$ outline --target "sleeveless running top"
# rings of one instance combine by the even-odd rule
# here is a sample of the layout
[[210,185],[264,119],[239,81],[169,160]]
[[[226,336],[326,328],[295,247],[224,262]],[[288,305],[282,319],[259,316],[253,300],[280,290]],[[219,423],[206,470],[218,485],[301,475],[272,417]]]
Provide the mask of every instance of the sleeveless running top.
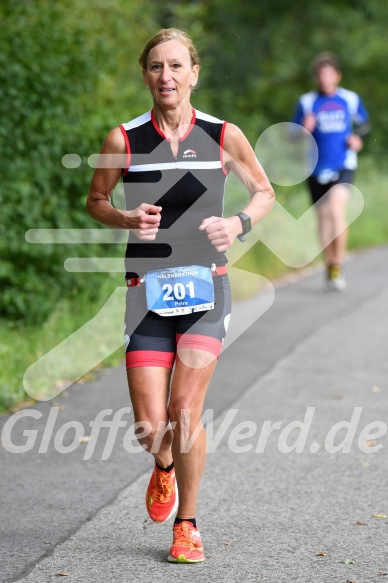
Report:
[[223,164],[223,140],[226,122],[193,109],[193,117],[187,132],[179,141],[179,149],[176,158],[172,152],[170,142],[158,127],[152,110],[133,120],[120,126],[126,142],[127,152],[127,166],[122,172],[125,196],[126,208],[133,209],[144,203],[162,206],[160,227],[154,241],[148,242],[140,241],[133,233],[129,233],[125,259],[126,277],[140,277],[150,270],[194,264],[208,266],[212,264],[225,265],[227,261],[224,253],[217,252],[204,231],[199,231],[199,227],[203,219],[212,216],[222,216],[225,182],[227,174]]

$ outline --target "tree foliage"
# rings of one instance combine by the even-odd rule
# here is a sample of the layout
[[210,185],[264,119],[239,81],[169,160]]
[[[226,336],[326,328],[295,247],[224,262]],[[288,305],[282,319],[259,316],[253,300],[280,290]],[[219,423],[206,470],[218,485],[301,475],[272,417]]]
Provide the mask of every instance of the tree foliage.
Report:
[[[80,277],[63,271],[63,261],[68,255],[107,254],[107,249],[66,247],[26,244],[25,231],[34,228],[89,228],[98,226],[86,215],[84,204],[92,172],[86,158],[98,150],[107,131],[147,110],[151,105],[143,83],[137,59],[146,40],[160,27],[176,26],[190,33],[202,56],[200,86],[192,100],[196,107],[240,125],[252,142],[272,123],[290,120],[298,95],[312,87],[310,63],[317,52],[330,49],[340,56],[344,72],[343,85],[360,93],[371,115],[373,132],[366,149],[381,155],[388,145],[388,112],[385,107],[385,80],[388,72],[385,46],[388,5],[385,0],[312,0],[306,3],[284,0],[236,2],[232,0],[144,0],[141,4],[135,0],[74,0],[51,2],[47,0],[4,0],[0,6],[2,34],[0,38],[0,142],[1,210],[2,216],[0,282],[2,294],[2,315],[12,321],[23,319],[43,321],[62,294],[76,293],[84,286],[94,289],[91,276]],[[78,153],[84,162],[78,169],[70,170],[61,165],[62,156],[70,152]],[[109,254],[123,252],[112,248]]]
[[74,287],[74,279],[63,271],[63,252],[54,245],[28,245],[25,240],[26,230],[36,228],[82,227],[88,224],[81,203],[84,184],[82,169],[78,176],[61,166],[62,155],[68,152],[75,152],[86,155],[91,147],[92,130],[85,127],[85,95],[92,92],[96,79],[94,64],[96,57],[96,46],[87,42],[87,30],[84,23],[69,22],[62,5],[39,0],[35,2],[7,2],[2,5],[2,33],[0,41],[1,66],[0,71],[0,109],[2,122],[0,130],[1,149],[2,155],[0,160],[2,221],[0,282],[2,291],[2,314],[13,320],[28,318],[35,321],[40,320],[48,313],[62,293],[68,293]]
[[[99,149],[105,134],[115,123],[110,107],[114,99],[118,109],[120,100],[139,94],[139,83],[127,82],[131,69],[125,65],[132,47],[116,41],[113,31],[116,27],[123,41],[128,35],[128,24],[125,31],[121,13],[107,8],[107,2],[95,3],[93,10],[87,10],[88,3],[41,0],[26,2],[9,0],[1,5],[2,34],[0,38],[0,113],[2,121],[0,128],[0,160],[2,221],[0,243],[0,284],[2,292],[1,314],[12,321],[26,320],[34,322],[42,322],[62,296],[77,293],[88,279],[90,290],[98,288],[89,277],[66,273],[62,265],[67,256],[107,252],[94,248],[82,250],[69,246],[27,244],[24,234],[30,229],[89,228],[97,226],[85,212],[85,200],[92,171],[87,164],[88,156]],[[62,166],[62,157],[68,153],[77,153],[83,160],[81,167],[73,170]],[[109,72],[113,70],[126,89],[115,95],[119,82],[112,83]],[[129,119],[136,107],[134,102],[129,111],[121,113]]]
[[298,96],[313,87],[311,62],[318,52],[330,50],[338,54],[343,68],[343,85],[360,93],[364,100],[374,122],[373,139],[369,145],[369,150],[381,152],[388,144],[387,130],[388,122],[388,113],[385,107],[386,79],[388,75],[388,63],[386,56],[388,5],[384,0],[371,0],[364,2],[357,0],[311,0],[304,3],[286,0],[265,0],[261,2],[235,2],[231,0],[215,0],[206,4],[202,30],[198,39],[202,49],[204,66],[202,73],[202,84],[210,95],[211,105],[220,117],[239,123],[250,137],[257,136],[271,124],[290,120]]

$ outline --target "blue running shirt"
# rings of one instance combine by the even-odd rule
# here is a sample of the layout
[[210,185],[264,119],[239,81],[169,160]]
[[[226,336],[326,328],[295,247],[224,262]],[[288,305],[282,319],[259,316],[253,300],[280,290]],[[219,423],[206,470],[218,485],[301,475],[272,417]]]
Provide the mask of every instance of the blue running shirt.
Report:
[[346,141],[349,135],[353,133],[353,125],[360,126],[368,121],[369,115],[360,97],[354,92],[339,87],[334,95],[330,96],[314,91],[302,95],[298,102],[293,122],[302,125],[304,116],[311,113],[315,114],[317,121],[317,126],[312,134],[316,141],[318,148],[318,161],[312,176],[317,176],[327,170],[338,171],[345,169],[354,170],[357,166],[357,154],[347,146]]

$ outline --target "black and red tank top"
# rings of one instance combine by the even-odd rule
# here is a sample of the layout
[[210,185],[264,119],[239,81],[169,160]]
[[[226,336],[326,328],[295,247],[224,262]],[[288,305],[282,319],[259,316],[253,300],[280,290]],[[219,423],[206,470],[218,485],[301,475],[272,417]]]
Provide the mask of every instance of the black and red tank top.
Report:
[[225,254],[217,252],[203,231],[198,230],[203,219],[212,216],[222,216],[225,184],[227,174],[223,162],[223,140],[226,123],[218,119],[193,109],[192,121],[185,135],[180,139],[178,154],[174,158],[170,142],[158,127],[152,110],[133,120],[120,126],[126,142],[127,150],[127,167],[122,171],[125,195],[126,209],[134,209],[142,203],[148,203],[162,206],[161,223],[155,240],[151,242],[143,242],[130,232],[126,250],[126,269],[127,277],[140,276],[151,270],[187,265],[224,265],[226,261]]

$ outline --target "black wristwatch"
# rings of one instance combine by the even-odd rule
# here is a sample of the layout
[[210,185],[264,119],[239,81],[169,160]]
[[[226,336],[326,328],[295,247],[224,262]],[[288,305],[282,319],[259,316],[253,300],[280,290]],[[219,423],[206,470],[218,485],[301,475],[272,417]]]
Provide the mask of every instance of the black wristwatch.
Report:
[[239,235],[237,235],[237,237],[241,242],[245,242],[246,240],[244,237],[244,235],[250,232],[252,227],[251,226],[251,218],[246,214],[242,212],[241,212],[234,215],[239,217],[241,221],[243,229],[242,233]]

